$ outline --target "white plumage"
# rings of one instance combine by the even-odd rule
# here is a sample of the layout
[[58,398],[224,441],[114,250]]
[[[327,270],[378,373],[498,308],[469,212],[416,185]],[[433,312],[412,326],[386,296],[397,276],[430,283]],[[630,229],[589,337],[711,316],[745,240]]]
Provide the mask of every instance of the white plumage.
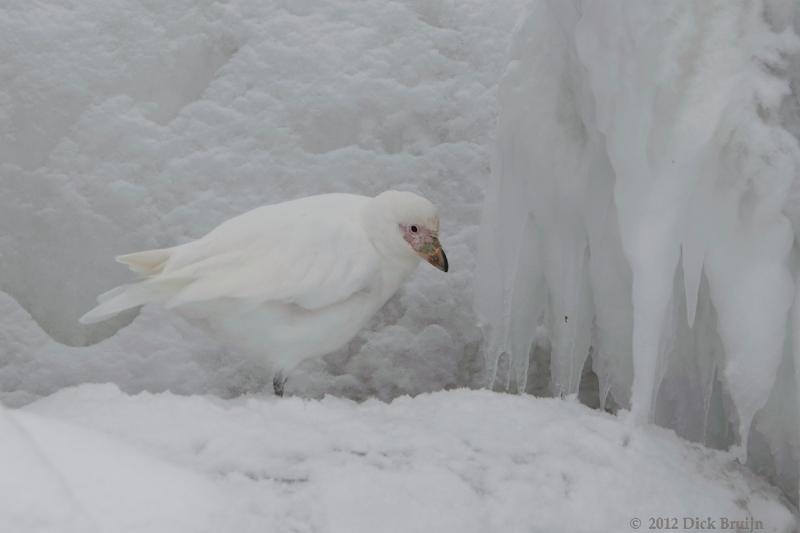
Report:
[[[264,206],[226,221],[200,239],[179,246],[124,255],[116,259],[146,279],[110,290],[97,298],[100,304],[81,318],[84,323],[100,321],[132,307],[156,302],[200,324],[220,339],[265,359],[278,373],[286,373],[304,359],[324,355],[346,344],[400,287],[423,258],[447,272],[447,261],[438,240],[438,219],[434,206],[423,198],[408,192],[388,191],[374,198],[347,194],[326,194]],[[282,392],[276,380],[276,392]]]

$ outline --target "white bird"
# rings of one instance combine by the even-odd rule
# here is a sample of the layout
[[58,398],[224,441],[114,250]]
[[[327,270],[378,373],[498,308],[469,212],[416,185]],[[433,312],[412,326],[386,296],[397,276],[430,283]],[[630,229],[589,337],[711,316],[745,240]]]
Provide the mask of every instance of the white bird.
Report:
[[98,297],[99,305],[80,318],[81,323],[99,322],[122,311],[148,303],[160,304],[199,324],[216,337],[270,363],[275,371],[273,381],[276,395],[282,395],[286,374],[303,360],[327,354],[345,345],[405,282],[422,258],[446,273],[449,266],[438,237],[439,221],[434,204],[416,194],[389,190],[373,198],[349,194],[324,194],[260,207],[226,221],[201,238],[182,245],[119,256],[115,258],[145,279],[112,289]]

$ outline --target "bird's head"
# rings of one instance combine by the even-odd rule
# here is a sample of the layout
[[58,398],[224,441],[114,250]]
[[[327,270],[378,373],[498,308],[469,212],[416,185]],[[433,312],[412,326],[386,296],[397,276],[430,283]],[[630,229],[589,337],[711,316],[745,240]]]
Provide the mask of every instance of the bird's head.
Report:
[[435,206],[427,200],[413,193],[390,190],[380,194],[375,199],[376,214],[385,223],[386,231],[394,232],[393,237],[390,233],[390,241],[399,252],[420,257],[442,271],[447,272],[449,268],[447,258],[443,250],[438,236],[439,228],[439,220]]

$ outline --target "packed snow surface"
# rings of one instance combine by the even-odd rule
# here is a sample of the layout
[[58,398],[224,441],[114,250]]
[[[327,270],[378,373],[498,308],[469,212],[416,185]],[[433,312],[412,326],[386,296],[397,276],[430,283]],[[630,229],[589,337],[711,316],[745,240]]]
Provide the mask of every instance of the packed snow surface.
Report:
[[777,500],[775,491],[738,464],[733,455],[689,443],[657,427],[632,428],[615,417],[572,402],[478,391],[457,390],[397,399],[388,404],[373,399],[363,403],[329,397],[319,400],[254,397],[226,400],[205,396],[184,397],[170,393],[127,395],[111,385],[86,385],[63,390],[17,411],[3,413],[1,422],[16,429],[4,435],[3,446],[27,448],[28,454],[1,464],[32,474],[15,478],[15,485],[4,489],[0,513],[14,532],[71,531],[195,533],[219,531],[353,533],[466,533],[475,532],[564,533],[628,531],[631,519],[663,516],[761,520],[765,532],[794,532],[794,516]]

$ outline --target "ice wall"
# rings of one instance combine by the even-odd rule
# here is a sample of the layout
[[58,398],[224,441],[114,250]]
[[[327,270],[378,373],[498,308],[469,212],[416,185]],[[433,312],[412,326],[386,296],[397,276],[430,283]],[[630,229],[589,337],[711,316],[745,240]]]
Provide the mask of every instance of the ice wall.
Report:
[[[601,403],[610,395],[639,422],[654,421],[710,445],[732,448],[789,490],[796,485],[798,449],[797,386],[792,365],[799,312],[790,310],[795,297],[797,197],[800,150],[786,123],[790,70],[800,44],[789,23],[800,9],[790,2],[727,1],[646,3],[543,0],[534,3],[515,35],[511,60],[500,86],[500,115],[496,155],[481,231],[476,305],[487,332],[489,379],[525,389],[531,351],[549,348],[552,393],[566,395],[579,393],[581,371],[588,356],[598,379]],[[508,367],[496,364],[502,353],[511,358]],[[776,382],[779,369],[793,378]]]

